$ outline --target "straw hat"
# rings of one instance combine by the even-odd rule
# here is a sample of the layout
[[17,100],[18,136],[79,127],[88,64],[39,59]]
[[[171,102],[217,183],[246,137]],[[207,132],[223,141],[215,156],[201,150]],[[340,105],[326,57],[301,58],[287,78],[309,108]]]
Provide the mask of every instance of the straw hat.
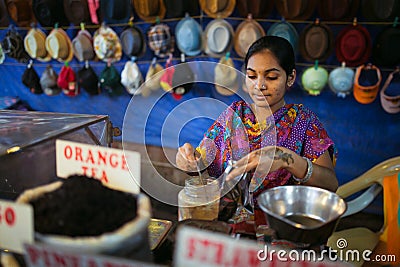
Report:
[[260,38],[265,35],[265,32],[261,25],[256,21],[252,19],[251,14],[247,19],[240,23],[236,30],[234,38],[234,48],[236,52],[239,56],[244,58],[251,44]]
[[274,1],[258,0],[251,0],[253,1],[245,0],[237,0],[236,2],[236,6],[237,10],[242,17],[247,17],[249,13],[250,14],[251,14],[253,18],[257,18],[264,19],[268,17],[272,11],[274,6]]
[[160,79],[163,73],[164,68],[158,63],[157,64],[154,60],[146,73],[145,82],[142,86],[142,95],[146,97],[153,91],[159,90],[161,88],[160,83]]
[[51,55],[47,52],[45,43],[46,41],[46,36],[44,32],[40,29],[35,27],[30,29],[24,39],[24,48],[31,58],[36,59],[43,62],[47,62],[51,60]]
[[215,68],[214,73],[214,81],[215,87],[218,93],[225,96],[229,96],[234,94],[238,91],[239,85],[237,81],[237,69],[236,71],[232,58],[224,56],[220,58],[219,63]]
[[51,57],[61,62],[70,61],[73,59],[73,50],[72,43],[69,37],[65,31],[63,29],[59,28],[54,28],[47,37],[45,43],[46,48]]
[[165,5],[163,0],[134,0],[133,3],[136,13],[141,19],[145,21],[152,22],[156,21],[157,17],[161,20],[165,17],[166,10]]
[[224,18],[229,17],[232,13],[234,9],[236,4],[236,0],[200,0],[200,6],[201,8],[209,17],[214,18]]
[[278,11],[280,15],[286,19],[297,20],[306,20],[310,18],[314,11],[316,6],[317,0],[275,0],[275,6]]

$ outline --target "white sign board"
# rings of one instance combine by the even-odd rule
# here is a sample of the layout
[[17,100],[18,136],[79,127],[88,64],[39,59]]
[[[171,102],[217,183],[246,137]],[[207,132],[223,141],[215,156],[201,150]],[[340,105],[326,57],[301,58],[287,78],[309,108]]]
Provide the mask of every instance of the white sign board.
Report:
[[91,254],[82,254],[75,251],[71,251],[63,250],[45,245],[34,243],[36,244],[25,244],[25,261],[28,267],[58,267],[63,266],[86,267],[152,267],[161,266],[148,263],[129,260],[107,256]]
[[[140,190],[140,154],[136,152],[79,143],[61,140],[56,140],[56,160],[57,176],[63,178],[67,178],[71,175],[85,175],[100,180],[109,187],[115,189],[137,194]],[[129,160],[129,169],[127,164]]]
[[174,267],[184,267],[188,266],[195,267],[239,267],[243,266],[254,267],[266,266],[283,267],[303,267],[310,266],[315,267],[324,266],[328,266],[332,267],[337,266],[351,266],[340,262],[336,262],[328,261],[316,255],[315,261],[308,261],[309,253],[304,253],[304,259],[301,251],[280,249],[276,247],[260,244],[255,241],[238,239],[222,234],[186,226],[177,228],[176,243],[174,254]]
[[24,249],[23,244],[26,243],[32,243],[34,239],[33,220],[33,210],[31,206],[26,204],[21,204],[9,201],[0,200],[0,248],[9,250],[15,252],[19,253],[23,253]]

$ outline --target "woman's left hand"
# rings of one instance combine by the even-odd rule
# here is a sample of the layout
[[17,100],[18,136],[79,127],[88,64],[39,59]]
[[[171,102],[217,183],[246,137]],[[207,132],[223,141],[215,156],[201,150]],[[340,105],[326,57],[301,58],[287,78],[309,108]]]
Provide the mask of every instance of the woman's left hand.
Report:
[[250,153],[236,162],[233,169],[229,174],[226,179],[228,181],[241,174],[255,169],[255,175],[259,177],[265,177],[269,173],[279,169],[288,167],[294,163],[294,158],[296,157],[295,152],[283,147],[272,146],[268,146],[254,151]]

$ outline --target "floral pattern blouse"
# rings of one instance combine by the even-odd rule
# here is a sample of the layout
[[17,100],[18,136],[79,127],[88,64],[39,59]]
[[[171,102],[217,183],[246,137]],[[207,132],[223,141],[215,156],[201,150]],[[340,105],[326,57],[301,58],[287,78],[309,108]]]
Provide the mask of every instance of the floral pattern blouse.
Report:
[[[269,145],[275,145],[285,147],[300,155],[308,158],[314,161],[328,149],[333,161],[335,161],[337,153],[334,144],[316,115],[316,114],[301,104],[287,104],[278,110],[266,121],[261,123],[257,122],[255,115],[248,104],[244,101],[236,101],[229,106],[218,118],[208,130],[205,135],[197,150],[201,153],[203,159],[208,166],[207,169],[210,176],[218,177],[222,174],[230,159],[237,160],[245,156],[250,152]],[[277,186],[289,184],[293,182],[291,178],[291,173],[283,169],[268,173],[266,177],[252,179],[254,197],[260,194],[263,190]]]

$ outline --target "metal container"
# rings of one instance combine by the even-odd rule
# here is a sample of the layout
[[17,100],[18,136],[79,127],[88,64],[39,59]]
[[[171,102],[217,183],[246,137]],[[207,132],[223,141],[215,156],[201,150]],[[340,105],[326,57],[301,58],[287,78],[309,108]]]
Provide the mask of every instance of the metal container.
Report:
[[319,245],[324,244],[334,231],[340,217],[346,210],[347,206],[345,201],[336,194],[327,190],[315,187],[295,185],[289,185],[287,186],[281,186],[269,189],[262,193],[258,198],[258,203],[261,209],[263,210],[270,228],[274,229],[278,239],[283,239],[294,242],[312,245]]

